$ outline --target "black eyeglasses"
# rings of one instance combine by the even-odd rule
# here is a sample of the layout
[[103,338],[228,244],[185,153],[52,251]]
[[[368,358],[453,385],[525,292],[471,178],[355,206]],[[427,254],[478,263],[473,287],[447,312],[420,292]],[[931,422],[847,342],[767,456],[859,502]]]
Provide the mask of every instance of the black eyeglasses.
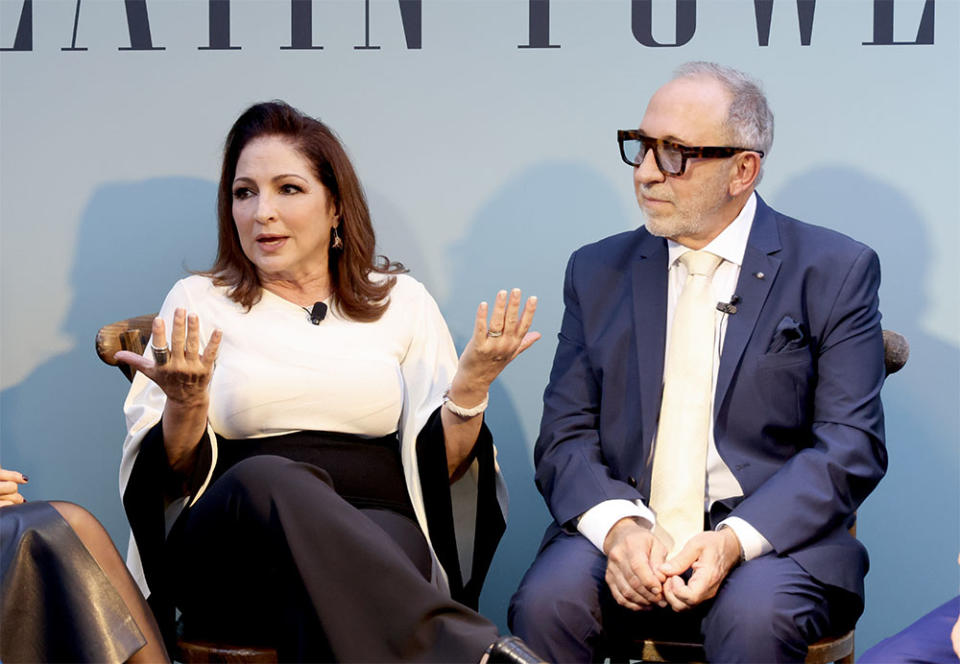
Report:
[[669,175],[679,176],[684,173],[687,160],[691,158],[727,158],[741,152],[757,152],[762,159],[764,152],[756,149],[736,147],[690,147],[675,142],[649,137],[637,130],[618,130],[618,141],[623,162],[635,167],[640,166],[648,151],[653,149],[656,163],[660,171]]

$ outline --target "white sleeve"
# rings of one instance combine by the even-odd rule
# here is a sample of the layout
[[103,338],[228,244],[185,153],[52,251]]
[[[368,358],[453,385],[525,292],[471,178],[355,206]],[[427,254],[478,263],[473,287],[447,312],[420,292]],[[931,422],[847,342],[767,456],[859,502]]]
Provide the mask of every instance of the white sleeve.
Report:
[[[409,277],[399,277],[410,281],[394,288],[411,289],[410,302],[403,301],[414,327],[409,347],[401,361],[401,369],[404,385],[404,399],[400,427],[402,458],[411,500],[422,529],[429,542],[429,532],[419,478],[416,448],[418,435],[432,414],[441,406],[444,392],[449,388],[458,366],[458,356],[447,326],[435,301],[422,285]],[[462,577],[465,581],[470,578],[473,557],[478,491],[478,465],[475,460],[463,477],[450,486],[454,523]],[[501,511],[506,518],[506,487],[498,472],[497,477],[497,496]]]
[[[124,403],[124,410],[127,432],[123,447],[119,476],[119,483],[121,499],[125,493],[143,440],[147,434],[161,419],[166,401],[165,395],[156,384],[141,373],[137,371]],[[174,312],[179,306],[191,311],[196,311],[182,280],[176,283],[166,297],[158,316],[164,319],[166,330],[171,331]],[[149,591],[143,573],[135,540],[131,535],[128,551],[127,563],[142,592],[149,596]],[[208,433],[212,450],[211,474],[216,461],[216,437],[208,423]],[[201,319],[201,339],[209,338],[209,330],[205,330],[204,323]],[[209,476],[194,498],[198,498],[209,480]],[[150,356],[149,343],[143,355]]]
[[458,357],[449,331],[436,303],[423,286],[411,278],[400,275],[391,295],[395,299],[390,306],[401,306],[407,311],[412,328],[409,345],[401,360],[400,366],[403,383],[403,402],[399,428],[402,461],[412,504],[422,531],[430,543],[430,536],[420,479],[416,446],[418,435],[432,414],[442,403],[442,395],[456,372]]
[[749,561],[774,549],[768,540],[748,522],[739,517],[732,516],[726,518],[717,525],[717,530],[723,527],[728,527],[732,529],[739,540],[744,560]]
[[643,525],[652,530],[655,525],[655,517],[652,511],[639,500],[614,499],[602,502],[584,512],[578,521],[577,526],[578,531],[599,549],[603,552],[603,544],[609,531],[620,519],[632,517],[641,520]]
[[[137,371],[124,403],[124,412],[127,429],[127,433],[124,443],[120,471],[120,491],[122,496],[126,488],[142,441],[146,434],[162,417],[166,399],[165,395],[156,384],[141,373]],[[176,283],[167,295],[158,315],[164,320],[168,338],[173,326],[173,317],[176,308],[185,308],[189,313],[197,312],[197,307],[184,284],[185,279]],[[208,339],[212,331],[202,315],[200,318],[200,339]],[[214,449],[216,445],[212,430],[208,424],[208,429]],[[151,352],[149,346],[152,341],[152,336],[143,355],[149,357]]]
[[401,443],[405,447],[416,443],[417,436],[431,415],[442,403],[443,394],[450,384],[457,370],[458,358],[450,333],[435,301],[420,283],[408,278],[408,283],[399,284],[394,288],[410,289],[413,293],[405,293],[411,300],[398,303],[405,308],[412,323],[412,331],[409,345],[401,360],[400,365],[404,387],[404,397],[400,425]]

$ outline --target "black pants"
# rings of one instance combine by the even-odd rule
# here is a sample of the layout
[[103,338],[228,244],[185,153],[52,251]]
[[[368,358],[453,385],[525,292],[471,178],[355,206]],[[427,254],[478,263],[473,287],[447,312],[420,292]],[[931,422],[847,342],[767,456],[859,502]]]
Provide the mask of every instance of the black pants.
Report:
[[263,641],[277,646],[281,660],[364,662],[418,661],[427,662],[478,662],[486,646],[497,638],[497,628],[482,616],[450,599],[428,580],[430,565],[429,551],[417,523],[399,513],[380,509],[358,509],[338,494],[328,473],[316,466],[271,454],[242,459],[222,474],[176,524],[167,541],[166,550],[173,595],[189,629],[208,637],[250,642]]

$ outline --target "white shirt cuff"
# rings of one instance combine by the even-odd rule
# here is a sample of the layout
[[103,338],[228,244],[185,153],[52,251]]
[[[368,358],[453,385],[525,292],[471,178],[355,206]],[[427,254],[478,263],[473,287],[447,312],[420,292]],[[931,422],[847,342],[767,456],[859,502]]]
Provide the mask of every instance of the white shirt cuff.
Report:
[[720,522],[717,526],[717,530],[725,526],[731,528],[738,539],[743,553],[743,558],[746,562],[773,550],[772,545],[751,525],[741,518],[732,516]]
[[577,526],[578,531],[599,549],[603,552],[603,544],[607,535],[613,526],[622,518],[634,517],[646,523],[641,524],[653,529],[655,522],[655,517],[652,511],[639,500],[633,501],[625,499],[614,499],[602,502],[583,513],[578,521]]

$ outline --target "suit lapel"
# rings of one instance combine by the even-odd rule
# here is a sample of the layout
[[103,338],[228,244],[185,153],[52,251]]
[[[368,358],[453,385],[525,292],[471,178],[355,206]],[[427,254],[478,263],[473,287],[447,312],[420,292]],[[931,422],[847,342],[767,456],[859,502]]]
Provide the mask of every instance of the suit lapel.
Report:
[[650,235],[642,230],[643,235],[636,260],[632,267],[632,300],[640,386],[642,437],[644,445],[649,444],[653,437],[661,402],[666,329],[668,256],[666,241]]
[[737,314],[729,316],[723,349],[721,355],[714,405],[714,417],[718,414],[724,400],[735,370],[739,366],[746,345],[752,334],[771,288],[779,272],[781,260],[773,255],[780,250],[781,246],[774,213],[758,195],[756,211],[735,292],[741,299],[737,306]]

